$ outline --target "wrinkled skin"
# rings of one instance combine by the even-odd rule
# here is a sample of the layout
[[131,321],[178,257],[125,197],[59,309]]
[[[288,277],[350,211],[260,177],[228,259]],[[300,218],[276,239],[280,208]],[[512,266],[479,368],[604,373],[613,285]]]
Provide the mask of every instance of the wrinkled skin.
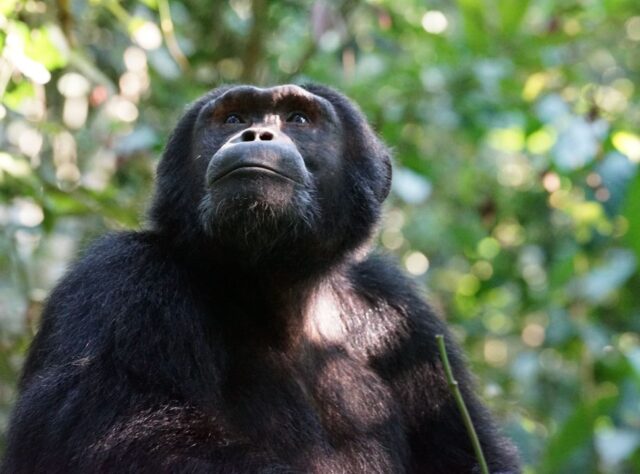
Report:
[[394,264],[370,252],[369,244],[391,181],[390,155],[353,104],[335,91],[321,86],[281,86],[267,89],[241,86],[216,89],[192,105],[177,125],[158,168],[157,189],[147,230],[108,235],[92,246],[51,293],[21,378],[20,393],[11,421],[3,473],[147,472],[236,473],[466,473],[480,472],[464,425],[445,380],[434,337],[444,333],[454,370],[492,472],[520,472],[514,448],[501,435],[475,395],[460,353],[444,325]]

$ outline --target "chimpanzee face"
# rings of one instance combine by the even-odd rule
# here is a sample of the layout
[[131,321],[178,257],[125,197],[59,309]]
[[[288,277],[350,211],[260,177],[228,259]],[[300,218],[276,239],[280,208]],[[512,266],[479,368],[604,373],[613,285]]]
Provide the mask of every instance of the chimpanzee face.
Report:
[[275,239],[291,232],[312,231],[321,218],[324,204],[331,204],[337,197],[336,191],[341,187],[343,138],[337,113],[330,102],[297,86],[287,85],[265,89],[243,86],[232,88],[202,107],[194,131],[194,160],[203,162],[199,166],[204,176],[206,193],[201,204],[203,223],[209,233],[234,235],[234,238]]

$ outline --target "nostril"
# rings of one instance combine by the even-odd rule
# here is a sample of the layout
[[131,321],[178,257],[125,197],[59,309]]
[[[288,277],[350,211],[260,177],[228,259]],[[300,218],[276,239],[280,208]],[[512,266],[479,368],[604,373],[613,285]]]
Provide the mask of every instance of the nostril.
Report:
[[252,130],[247,130],[243,132],[241,136],[241,140],[245,142],[253,141],[256,139],[256,135],[254,131]]
[[259,138],[260,140],[265,141],[269,141],[273,140],[274,136],[273,133],[272,133],[268,131],[264,131],[260,133]]

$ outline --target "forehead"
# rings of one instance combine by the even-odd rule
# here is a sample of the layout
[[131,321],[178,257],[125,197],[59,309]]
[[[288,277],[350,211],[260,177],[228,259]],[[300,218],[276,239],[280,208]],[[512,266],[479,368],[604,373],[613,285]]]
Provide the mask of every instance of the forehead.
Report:
[[336,114],[333,105],[328,100],[297,85],[289,84],[265,88],[247,85],[237,86],[227,90],[210,102],[206,108],[214,113],[233,110],[280,109],[299,109],[332,119],[336,119]]
[[226,101],[243,100],[259,102],[274,103],[289,99],[296,99],[308,101],[320,100],[321,98],[296,85],[290,84],[266,88],[262,88],[254,86],[246,85],[234,87],[222,94],[216,101]]

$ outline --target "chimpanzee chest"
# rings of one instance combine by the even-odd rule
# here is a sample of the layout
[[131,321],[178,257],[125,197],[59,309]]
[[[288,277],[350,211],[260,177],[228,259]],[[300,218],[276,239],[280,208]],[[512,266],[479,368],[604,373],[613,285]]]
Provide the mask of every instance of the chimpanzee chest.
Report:
[[285,356],[272,354],[253,363],[230,369],[227,387],[224,391],[231,424],[242,437],[247,437],[253,444],[265,447],[279,461],[301,472],[336,473],[349,473],[402,472],[406,449],[405,430],[398,405],[384,381],[362,362],[335,348],[325,348],[307,364],[297,364]]

